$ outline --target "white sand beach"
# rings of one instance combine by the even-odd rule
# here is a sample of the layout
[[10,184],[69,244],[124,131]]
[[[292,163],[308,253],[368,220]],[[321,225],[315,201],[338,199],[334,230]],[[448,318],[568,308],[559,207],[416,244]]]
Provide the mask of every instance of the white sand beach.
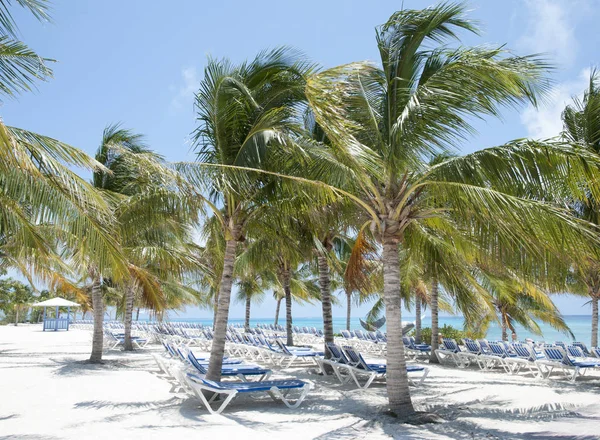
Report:
[[542,381],[529,377],[434,366],[425,384],[413,390],[413,398],[418,410],[436,412],[446,423],[417,426],[398,424],[384,413],[386,401],[384,384],[376,385],[365,391],[337,383],[332,377],[323,377],[300,368],[275,371],[274,378],[297,377],[312,381],[316,386],[299,409],[291,410],[265,396],[254,399],[243,397],[234,401],[222,415],[209,415],[197,399],[187,395],[170,393],[170,384],[156,375],[158,369],[150,354],[159,346],[133,353],[111,352],[105,356],[106,364],[101,366],[84,365],[90,351],[90,333],[75,329],[68,332],[44,333],[38,325],[0,326],[0,439],[48,440],[61,439],[145,439],[186,438],[266,439],[273,435],[287,439],[599,439],[600,405],[600,371],[593,376],[580,378],[575,385],[563,380]]

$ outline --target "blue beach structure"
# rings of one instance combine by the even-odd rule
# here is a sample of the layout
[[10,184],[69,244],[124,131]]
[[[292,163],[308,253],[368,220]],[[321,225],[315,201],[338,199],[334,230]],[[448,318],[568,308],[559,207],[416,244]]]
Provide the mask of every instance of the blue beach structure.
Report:
[[[44,307],[43,318],[43,331],[50,330],[56,331],[61,330],[69,331],[70,313],[71,307],[78,307],[81,305],[59,297],[56,297],[45,301],[33,304],[32,307]],[[68,310],[66,318],[59,318],[59,307],[67,307]],[[54,318],[47,317],[47,307],[55,308]]]

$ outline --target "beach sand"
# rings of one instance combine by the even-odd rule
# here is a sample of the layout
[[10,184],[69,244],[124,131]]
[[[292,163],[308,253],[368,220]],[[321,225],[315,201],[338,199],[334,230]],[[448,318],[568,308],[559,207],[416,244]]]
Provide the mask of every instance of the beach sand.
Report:
[[222,415],[209,415],[192,396],[170,393],[170,383],[156,375],[158,370],[150,354],[159,347],[133,353],[111,352],[105,356],[106,365],[91,366],[82,362],[89,356],[91,333],[77,329],[67,332],[42,332],[39,325],[21,325],[17,327],[0,325],[0,439],[46,440],[63,439],[169,439],[174,438],[257,439],[268,440],[272,438],[293,439],[594,439],[600,438],[600,371],[573,384],[563,379],[548,381],[496,372],[485,373],[434,365],[425,384],[411,391],[417,410],[434,412],[444,419],[444,423],[415,426],[396,423],[393,418],[385,414],[386,398],[384,384],[376,385],[366,391],[358,390],[348,385],[340,386],[333,377],[323,377],[297,368],[276,371],[273,378],[294,377],[311,380],[316,386],[299,409],[291,410],[265,396],[254,399],[243,397],[235,400]]

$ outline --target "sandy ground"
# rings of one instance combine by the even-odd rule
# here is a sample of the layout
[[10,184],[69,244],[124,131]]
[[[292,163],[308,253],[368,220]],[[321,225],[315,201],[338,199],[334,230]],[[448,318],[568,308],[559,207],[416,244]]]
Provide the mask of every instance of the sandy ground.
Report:
[[107,364],[100,366],[90,366],[83,363],[90,351],[90,333],[82,330],[43,333],[40,326],[0,326],[0,439],[46,440],[63,439],[155,439],[180,438],[269,439],[272,433],[283,439],[594,439],[600,438],[600,371],[576,384],[563,380],[543,381],[523,376],[514,377],[500,372],[482,373],[476,370],[462,370],[434,365],[425,385],[412,389],[414,403],[418,410],[435,412],[444,419],[445,423],[416,426],[398,424],[385,413],[385,385],[376,385],[367,391],[357,390],[349,385],[340,386],[333,378],[325,378],[301,369],[278,370],[273,377],[298,377],[314,381],[315,388],[300,408],[292,411],[266,397],[253,399],[245,397],[235,400],[222,415],[209,415],[192,396],[169,393],[170,384],[156,375],[157,368],[148,350],[132,353],[112,352],[106,356]]

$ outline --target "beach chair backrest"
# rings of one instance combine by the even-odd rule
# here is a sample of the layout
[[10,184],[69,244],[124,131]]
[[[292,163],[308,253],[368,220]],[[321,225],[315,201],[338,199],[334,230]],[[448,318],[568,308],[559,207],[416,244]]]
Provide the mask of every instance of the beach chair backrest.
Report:
[[469,352],[475,354],[479,354],[481,353],[481,349],[479,345],[472,340],[470,339],[463,339],[463,342],[465,346]]
[[576,357],[585,357],[585,354],[584,354],[582,349],[579,347],[573,345],[569,345],[568,347],[567,345],[567,352],[569,356]]
[[502,344],[497,342],[488,342],[489,346],[491,350],[491,351],[494,355],[505,356],[507,355],[506,350]]
[[347,360],[343,352],[340,347],[336,344],[329,341],[326,345],[327,350],[329,351],[331,355],[331,359],[337,362],[342,363],[347,363]]
[[402,338],[404,346],[411,348],[412,348],[412,345],[409,337],[405,336]]
[[341,333],[342,337],[344,337],[346,339],[351,339],[351,335],[349,331],[347,330],[342,330]]
[[355,367],[357,367],[361,365],[361,357],[359,353],[355,351],[354,347],[348,346],[343,346],[343,351],[347,358],[349,364]]
[[546,347],[542,349],[546,357],[550,360],[567,364],[567,365],[571,365],[571,363],[565,352],[561,347],[556,346],[554,347]]
[[591,349],[591,354],[592,354],[596,357],[600,358],[600,347],[595,347]]
[[277,339],[275,343],[279,346],[283,353],[290,355],[292,354],[287,347],[281,340]]
[[566,349],[566,344],[562,341],[555,341],[554,345],[555,345],[564,349],[565,351]]
[[580,342],[573,342],[572,345],[581,349],[586,356],[588,356],[591,354],[587,347],[584,343]]
[[201,374],[205,375],[207,372],[206,368],[201,364],[200,364],[191,352],[190,351],[187,358],[190,364]]
[[361,330],[355,330],[354,332],[356,337],[362,340],[365,340],[366,338],[364,334]]
[[514,350],[518,357],[532,361],[534,361],[536,357],[532,357],[532,352],[531,348],[528,344],[518,343],[513,343],[512,346],[513,350]]
[[460,351],[456,342],[454,339],[447,338],[443,338],[442,341],[443,345],[445,349],[456,353]]
[[491,351],[488,341],[484,339],[478,339],[477,342],[479,345],[481,349],[481,352],[489,352]]

